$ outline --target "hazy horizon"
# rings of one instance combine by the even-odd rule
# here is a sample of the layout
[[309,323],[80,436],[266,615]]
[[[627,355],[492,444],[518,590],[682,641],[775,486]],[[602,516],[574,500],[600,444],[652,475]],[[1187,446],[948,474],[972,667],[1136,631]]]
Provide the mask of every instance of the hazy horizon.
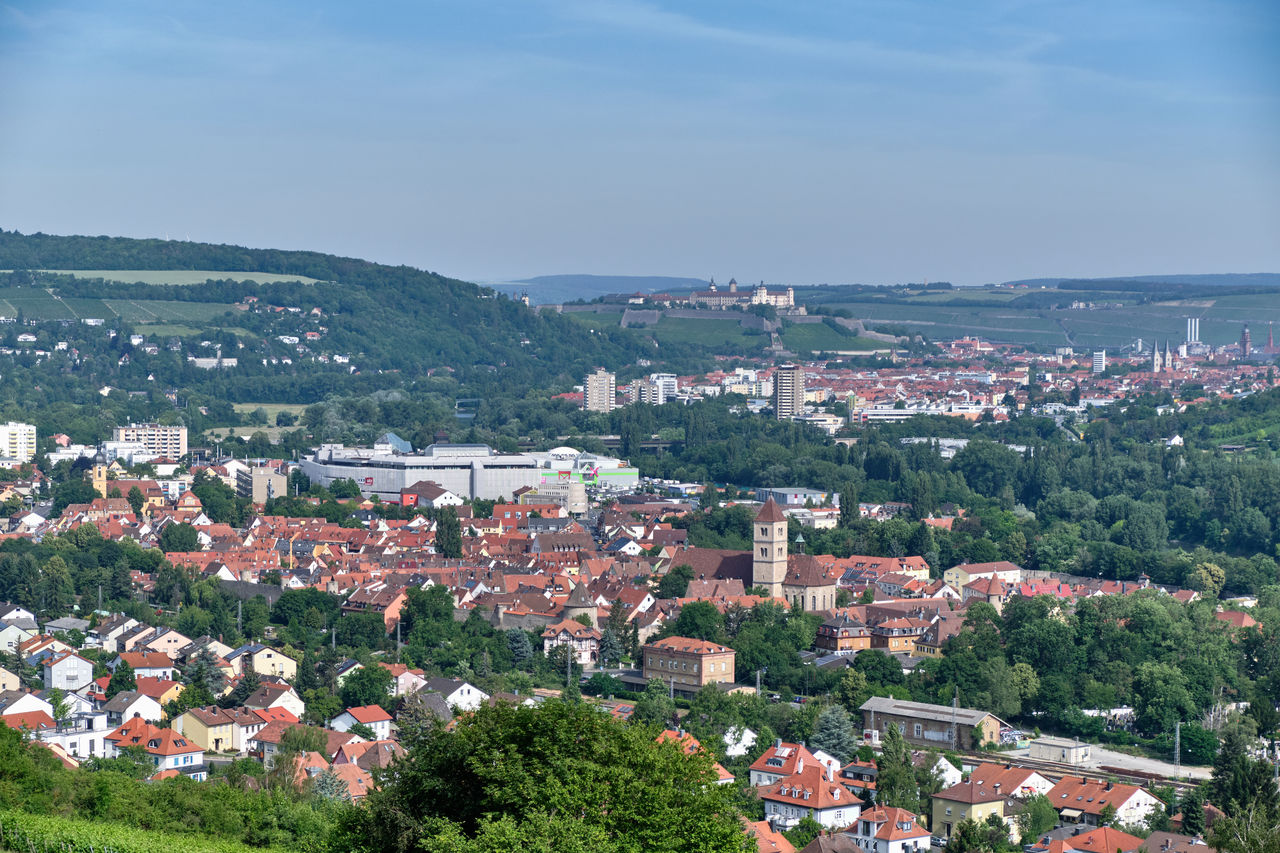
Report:
[[1280,5],[1265,1],[1100,3],[989,0],[960,7],[902,0],[666,4],[641,0],[391,3],[359,8],[330,1],[221,4],[15,0],[0,9],[0,227],[17,231],[185,239],[265,248],[306,249],[420,267],[472,281],[508,281],[581,269],[596,275],[673,276],[798,284],[946,280],[960,286],[1032,278],[1280,271]]

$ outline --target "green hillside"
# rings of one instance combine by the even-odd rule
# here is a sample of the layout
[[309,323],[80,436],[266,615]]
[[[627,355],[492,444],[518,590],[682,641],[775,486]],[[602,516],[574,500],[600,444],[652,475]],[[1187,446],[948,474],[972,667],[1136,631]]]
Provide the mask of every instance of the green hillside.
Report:
[[[212,357],[206,342],[239,359],[235,376],[256,383],[253,398],[307,403],[329,391],[340,390],[352,373],[398,377],[397,383],[445,373],[466,387],[482,382],[487,389],[564,385],[598,364],[616,368],[634,361],[647,342],[625,329],[590,330],[555,314],[540,314],[484,288],[427,271],[311,252],[250,249],[236,246],[125,238],[34,235],[0,231],[0,268],[14,271],[0,274],[0,315],[38,322],[98,319],[146,336],[151,324],[162,330],[156,343],[196,330],[184,353]],[[149,381],[178,385],[198,377],[158,365],[164,375]],[[281,381],[299,374],[331,377],[332,386]],[[127,377],[103,375],[100,380],[127,386]],[[297,336],[303,346],[281,342]],[[65,340],[69,332],[49,335]]]

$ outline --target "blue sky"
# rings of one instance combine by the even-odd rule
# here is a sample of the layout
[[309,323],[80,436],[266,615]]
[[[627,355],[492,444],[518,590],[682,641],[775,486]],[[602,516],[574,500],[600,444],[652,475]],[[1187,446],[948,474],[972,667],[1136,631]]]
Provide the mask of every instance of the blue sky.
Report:
[[684,275],[791,283],[947,280],[968,284],[1035,276],[1280,271],[1280,2],[971,0],[963,3],[905,0],[683,2],[552,0],[429,2],[32,2],[0,0],[0,227],[30,232],[163,236],[268,247],[313,249],[419,266],[477,281],[565,272]]

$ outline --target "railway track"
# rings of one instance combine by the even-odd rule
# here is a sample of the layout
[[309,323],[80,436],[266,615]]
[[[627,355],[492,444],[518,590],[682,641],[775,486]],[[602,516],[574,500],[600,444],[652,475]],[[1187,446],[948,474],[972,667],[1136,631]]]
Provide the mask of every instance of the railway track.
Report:
[[1160,774],[1105,765],[1094,768],[1087,768],[1065,763],[1019,756],[1003,756],[999,753],[959,750],[958,754],[964,759],[975,762],[994,763],[1035,770],[1055,782],[1065,775],[1104,781],[1112,780],[1141,787],[1169,786],[1180,792],[1196,787],[1200,783],[1195,780],[1176,780]]

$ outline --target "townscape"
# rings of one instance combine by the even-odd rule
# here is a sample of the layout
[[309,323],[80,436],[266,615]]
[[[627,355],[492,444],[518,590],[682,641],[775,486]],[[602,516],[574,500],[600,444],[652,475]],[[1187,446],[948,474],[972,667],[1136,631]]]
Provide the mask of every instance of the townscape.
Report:
[[0,18],[0,853],[1280,853],[1280,130],[1280,5],[1273,0],[1205,2],[552,0],[532,3],[5,0]]
[[[1068,460],[1115,452],[1099,443],[1140,444],[1157,469],[1252,457],[1233,477],[1275,479],[1273,436],[1234,445],[1189,419],[1205,409],[1274,397],[1274,348],[1181,346],[1114,359],[1034,352],[968,337],[860,369],[825,360],[646,375],[621,388],[613,373],[598,368],[546,405],[575,407],[583,418],[560,440],[584,443],[541,450],[453,442],[442,428],[421,448],[389,430],[364,447],[322,442],[289,459],[253,456],[262,436],[207,441],[177,420],[117,424],[97,443],[11,421],[0,433],[12,474],[0,491],[12,516],[0,550],[4,663],[0,718],[22,743],[43,748],[69,772],[280,794],[385,820],[417,751],[435,738],[494,723],[487,713],[588,714],[677,750],[743,840],[761,851],[991,849],[1070,851],[1203,850],[1212,827],[1240,826],[1275,797],[1277,591],[1270,503],[1183,519],[1175,490],[1194,498],[1195,472],[1159,502],[1124,485],[1098,485]],[[316,838],[280,817],[256,842],[322,848],[364,834],[394,848],[384,830],[332,815]],[[728,458],[751,449],[733,435],[749,422],[766,431],[779,471]],[[1077,524],[1111,501],[1120,526],[1093,533]],[[621,426],[614,435],[587,432],[595,422]]]

